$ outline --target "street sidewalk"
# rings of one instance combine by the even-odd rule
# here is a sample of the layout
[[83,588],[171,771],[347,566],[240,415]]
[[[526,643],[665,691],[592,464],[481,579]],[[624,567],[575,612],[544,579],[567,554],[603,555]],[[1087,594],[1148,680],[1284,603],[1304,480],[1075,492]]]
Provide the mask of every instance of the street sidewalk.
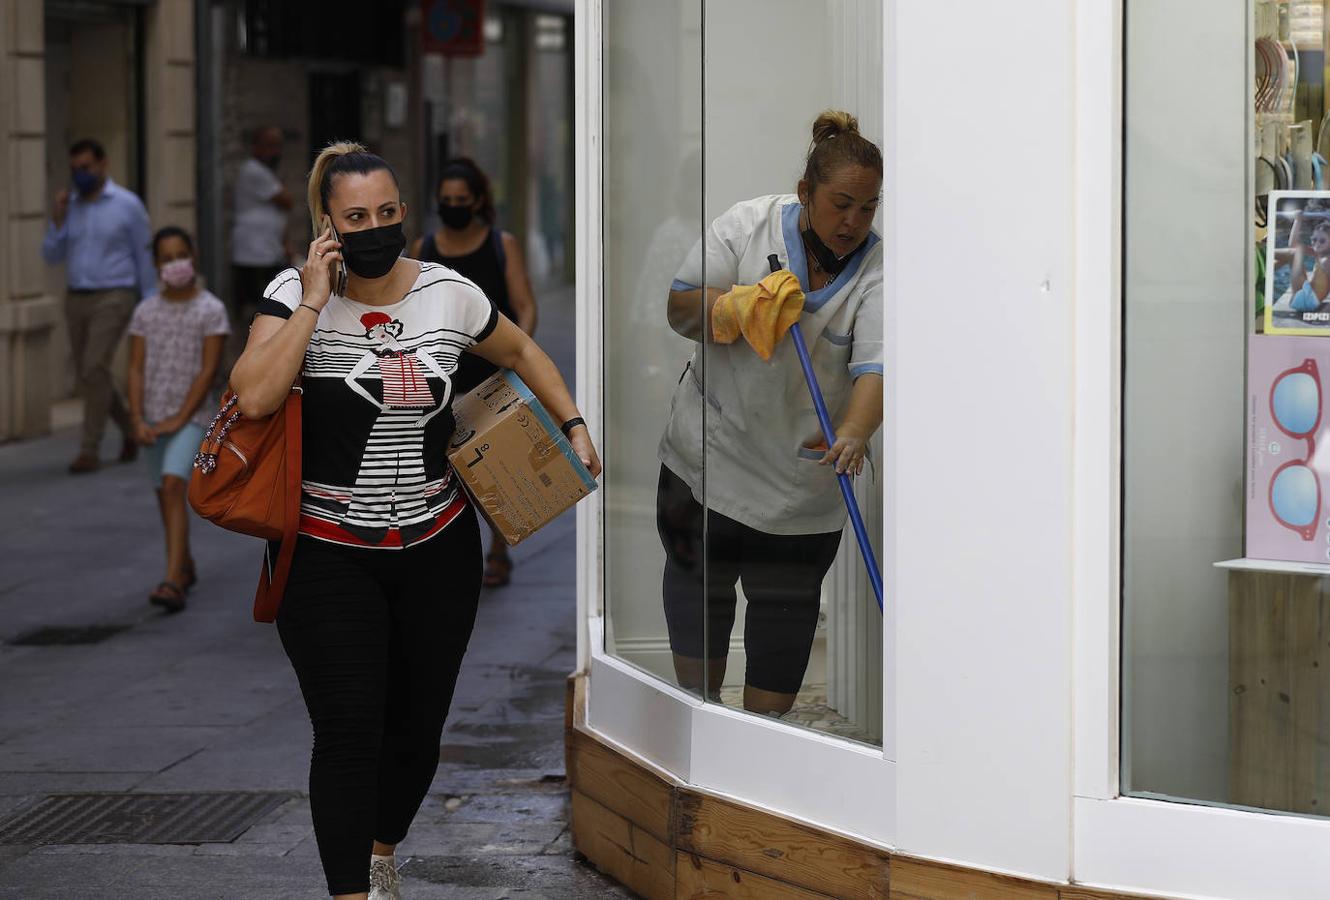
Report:
[[[1,539],[5,555],[0,570],[0,841],[8,823],[53,794],[99,792],[114,794],[288,792],[230,843],[0,844],[0,899],[325,898],[306,797],[310,730],[295,679],[272,626],[253,623],[249,610],[262,552],[257,541],[193,520],[192,541],[200,579],[183,614],[165,615],[145,601],[163,571],[162,537],[151,487],[138,465],[109,465],[96,475],[68,476],[64,467],[77,451],[77,431],[67,427],[46,439],[0,446]],[[518,548],[512,585],[483,595],[478,622],[454,700],[433,788],[399,854],[408,899],[632,896],[573,858],[568,832],[562,739],[565,679],[575,664],[574,578],[575,528],[571,511]],[[541,343],[571,377],[573,334],[572,290],[541,291]],[[122,629],[96,644],[46,646],[13,645],[14,639],[46,626],[118,626]]]

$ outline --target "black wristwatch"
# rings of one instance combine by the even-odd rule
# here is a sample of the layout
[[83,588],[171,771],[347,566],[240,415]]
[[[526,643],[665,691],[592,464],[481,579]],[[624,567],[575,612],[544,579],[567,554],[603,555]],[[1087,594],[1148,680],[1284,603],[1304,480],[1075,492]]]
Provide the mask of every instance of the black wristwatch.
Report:
[[578,426],[586,426],[585,420],[580,416],[569,419],[562,424],[560,428],[565,437],[570,437],[571,430]]

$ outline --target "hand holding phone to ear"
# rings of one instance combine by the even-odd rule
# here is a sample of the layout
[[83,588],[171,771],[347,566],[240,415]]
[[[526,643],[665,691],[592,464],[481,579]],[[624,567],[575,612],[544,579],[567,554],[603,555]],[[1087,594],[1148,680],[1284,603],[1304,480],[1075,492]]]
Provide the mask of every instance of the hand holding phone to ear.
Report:
[[327,302],[332,293],[344,294],[345,288],[345,268],[340,251],[341,245],[329,219],[325,217],[323,231],[310,243],[306,263],[300,273],[304,297],[302,302],[320,310]]

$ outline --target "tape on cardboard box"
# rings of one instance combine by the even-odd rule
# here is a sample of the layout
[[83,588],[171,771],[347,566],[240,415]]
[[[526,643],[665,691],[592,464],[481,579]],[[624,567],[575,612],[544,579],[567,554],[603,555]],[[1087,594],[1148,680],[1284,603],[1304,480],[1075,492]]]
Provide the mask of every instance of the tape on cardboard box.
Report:
[[510,543],[518,543],[598,487],[546,410],[516,374],[505,370],[484,383],[454,404],[457,426],[448,457],[478,509]]

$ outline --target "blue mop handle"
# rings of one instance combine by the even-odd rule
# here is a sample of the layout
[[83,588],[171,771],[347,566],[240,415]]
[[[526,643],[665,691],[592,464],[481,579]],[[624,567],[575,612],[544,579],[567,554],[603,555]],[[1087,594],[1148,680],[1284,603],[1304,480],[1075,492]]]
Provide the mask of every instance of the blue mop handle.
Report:
[[[883,610],[883,591],[881,574],[852,487],[849,475],[845,473],[838,473],[838,481],[879,608]],[[835,444],[835,435],[826,405],[812,365],[810,355],[799,324],[795,322],[789,329],[817,415],[828,450]],[[768,260],[772,272],[780,271],[781,267],[777,254],[770,254]]]

